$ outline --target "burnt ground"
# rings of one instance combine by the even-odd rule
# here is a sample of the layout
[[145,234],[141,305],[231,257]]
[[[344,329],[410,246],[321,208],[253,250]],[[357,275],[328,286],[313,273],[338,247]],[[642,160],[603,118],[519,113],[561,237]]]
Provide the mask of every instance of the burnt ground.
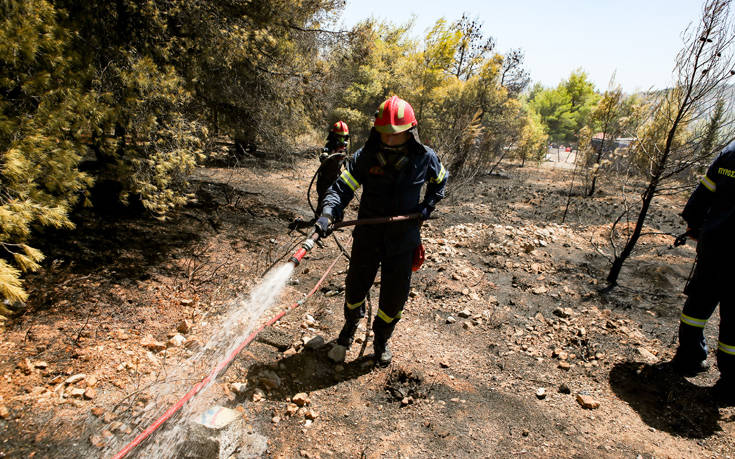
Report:
[[[607,295],[598,293],[608,271],[610,225],[625,204],[615,184],[604,180],[596,198],[573,197],[566,224],[560,224],[572,172],[544,166],[506,169],[506,176],[485,176],[473,185],[453,190],[423,231],[428,260],[414,277],[411,295],[391,343],[395,359],[387,369],[372,366],[370,344],[362,356],[360,342],[353,346],[344,365],[334,365],[325,357],[329,345],[303,346],[311,337],[335,338],[341,325],[342,289],[347,263],[343,256],[320,290],[244,350],[217,381],[210,396],[215,402],[242,411],[248,430],[268,437],[266,457],[546,457],[726,457],[735,454],[735,408],[716,406],[708,389],[717,379],[716,367],[698,378],[677,378],[663,364],[673,355],[684,284],[694,255],[693,245],[671,248],[672,237],[683,229],[678,215],[686,196],[668,196],[655,199],[647,233],[621,275],[620,286]],[[303,237],[286,229],[293,217],[309,215],[304,195],[317,161],[303,158],[292,168],[280,168],[261,160],[239,169],[200,169],[192,180],[196,201],[172,214],[166,223],[139,217],[79,214],[76,231],[47,233],[38,242],[48,256],[44,269],[27,280],[30,297],[26,313],[6,324],[0,339],[0,457],[102,457],[111,455],[203,376],[215,361],[204,357],[177,387],[164,392],[156,383],[184,367],[215,332],[231,300],[249,291],[269,266],[288,256]],[[264,315],[263,321],[307,293],[340,251],[331,238],[299,265],[276,307]],[[185,344],[161,349],[186,318]],[[309,406],[297,410],[291,401],[298,392],[308,394]],[[577,401],[581,394],[600,406],[587,410]],[[707,330],[710,344],[716,343],[716,316]],[[349,248],[349,231],[335,235]],[[232,383],[245,383],[244,393],[235,394]],[[371,340],[362,327],[359,341]]]

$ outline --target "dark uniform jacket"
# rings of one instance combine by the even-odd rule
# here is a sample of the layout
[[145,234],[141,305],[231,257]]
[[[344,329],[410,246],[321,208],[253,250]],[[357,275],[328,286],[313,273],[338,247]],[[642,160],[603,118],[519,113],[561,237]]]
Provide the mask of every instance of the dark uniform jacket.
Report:
[[735,227],[735,140],[722,151],[709,168],[705,176],[690,198],[684,209],[682,215],[690,227],[699,233],[699,238],[709,238],[723,236],[732,236],[732,232]]
[[[358,188],[363,187],[358,215],[358,219],[403,215],[418,212],[423,205],[434,207],[439,200],[443,198],[448,177],[448,173],[432,149],[420,143],[413,134],[410,139],[404,154],[389,154],[382,150],[378,134],[374,130],[364,147],[355,152],[354,156],[347,161],[346,166],[340,177],[329,189],[324,200],[324,214],[331,215],[337,220],[341,219],[345,208]],[[356,238],[371,238],[379,249],[397,252],[414,249],[421,243],[418,220],[385,224],[357,226],[352,234]],[[423,184],[428,183],[423,201],[420,195]]]
[[698,240],[697,250],[698,254],[698,271],[694,287],[722,286],[723,281],[732,282],[728,279],[735,270],[732,260],[735,249],[732,238],[735,234],[735,140],[722,151],[709,168],[706,174],[687,202],[682,215]]

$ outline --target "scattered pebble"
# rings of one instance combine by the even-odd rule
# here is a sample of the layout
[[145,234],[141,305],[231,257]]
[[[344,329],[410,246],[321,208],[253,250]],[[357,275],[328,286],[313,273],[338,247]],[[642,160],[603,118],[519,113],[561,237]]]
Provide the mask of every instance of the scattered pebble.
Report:
[[577,401],[583,408],[588,409],[595,409],[599,408],[600,404],[594,399],[589,395],[583,394],[581,393],[577,395]]
[[302,392],[303,393],[298,393],[294,396],[292,400],[293,402],[294,403],[300,407],[305,406],[310,404],[311,402],[307,394]]

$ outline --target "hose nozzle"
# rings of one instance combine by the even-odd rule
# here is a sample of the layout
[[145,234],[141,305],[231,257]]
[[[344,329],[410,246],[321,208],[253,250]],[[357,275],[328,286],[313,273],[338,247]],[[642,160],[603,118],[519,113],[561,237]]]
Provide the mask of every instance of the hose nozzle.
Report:
[[319,237],[318,233],[314,232],[312,235],[303,242],[301,248],[288,260],[296,266],[298,266],[306,253],[312,249]]

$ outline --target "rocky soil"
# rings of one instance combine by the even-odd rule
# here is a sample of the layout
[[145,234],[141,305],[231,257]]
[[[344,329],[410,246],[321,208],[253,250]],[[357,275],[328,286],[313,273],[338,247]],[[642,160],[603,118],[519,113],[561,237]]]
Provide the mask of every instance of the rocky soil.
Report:
[[[363,325],[344,365],[333,365],[325,356],[342,323],[343,286],[347,263],[334,238],[314,250],[296,270],[277,305],[262,317],[263,321],[305,296],[333,260],[342,257],[317,293],[266,331],[237,357],[208,392],[206,400],[241,412],[245,434],[262,438],[264,443],[241,447],[232,457],[547,457],[729,457],[735,454],[735,408],[716,406],[708,389],[717,379],[717,369],[696,378],[676,378],[664,364],[673,354],[684,285],[695,253],[692,245],[671,248],[672,236],[684,228],[678,216],[686,195],[657,198],[640,248],[623,270],[618,289],[600,294],[609,265],[611,223],[625,204],[616,184],[604,181],[596,198],[573,197],[565,224],[561,222],[572,172],[542,165],[508,168],[503,176],[484,176],[474,185],[455,188],[423,230],[428,261],[414,276],[411,295],[391,343],[395,361],[386,369],[373,366],[367,323]],[[109,457],[204,376],[225,350],[206,348],[234,299],[249,292],[268,268],[290,255],[303,236],[286,228],[296,216],[309,216],[304,196],[317,160],[304,157],[293,168],[278,168],[261,160],[240,169],[200,169],[192,183],[198,200],[177,212],[164,224],[134,216],[79,215],[77,231],[49,234],[40,242],[48,256],[45,269],[27,280],[31,295],[26,314],[5,324],[0,339],[0,457]],[[339,231],[334,237],[349,249],[350,231]],[[715,344],[717,316],[707,330],[710,342]]]

